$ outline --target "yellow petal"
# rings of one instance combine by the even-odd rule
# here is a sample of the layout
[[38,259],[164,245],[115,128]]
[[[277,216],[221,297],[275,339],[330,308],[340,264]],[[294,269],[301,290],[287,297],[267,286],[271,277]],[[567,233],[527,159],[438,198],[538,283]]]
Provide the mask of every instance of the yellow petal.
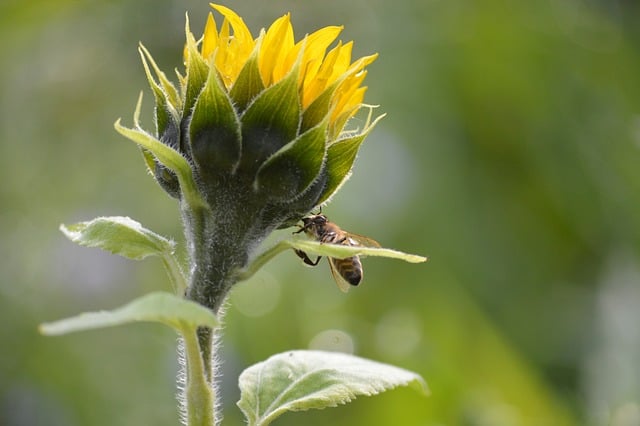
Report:
[[330,138],[338,137],[343,130],[348,120],[354,115],[355,115],[362,106],[362,101],[367,88],[365,87],[360,87],[355,91],[350,99],[342,110],[336,109],[334,110],[330,119],[330,127],[329,132]]
[[[241,17],[229,8],[219,5],[211,3],[212,7],[223,15],[225,19],[219,34],[218,41],[218,47],[223,53],[216,56],[216,66],[221,73],[226,86],[229,87],[233,84],[243,66],[249,57],[254,47],[255,43],[251,34]],[[229,24],[233,30],[233,36],[230,35]]]
[[296,44],[289,54],[286,61],[292,64],[297,58],[300,50],[304,45],[304,51],[301,60],[301,67],[303,71],[300,77],[302,85],[305,78],[311,80],[316,74],[320,66],[325,55],[326,50],[331,43],[335,40],[344,27],[330,26],[321,29],[307,36],[302,40]]
[[353,45],[353,41],[351,41],[342,46],[342,47],[338,53],[336,60],[330,74],[328,78],[328,86],[334,82],[342,75],[347,71],[351,62],[351,56]]
[[[307,61],[311,58],[320,58],[324,57],[325,52],[328,47],[337,37],[344,28],[341,26],[331,26],[320,29],[311,34],[306,36],[306,41],[303,61]],[[301,40],[298,44],[302,44]]]
[[215,60],[216,69],[217,68],[226,87],[228,88],[232,85],[234,81],[232,77],[233,71],[233,65],[231,62],[231,54],[229,46],[230,28],[229,22],[226,18],[221,25],[219,35],[218,51]]
[[378,56],[377,52],[376,54],[371,55],[360,58],[353,63],[349,68],[348,72],[357,72],[363,69],[370,64],[376,60]]
[[234,32],[234,38],[242,43],[248,42],[252,42],[253,39],[249,30],[242,18],[230,9],[224,6],[211,3],[210,5],[219,12],[230,22]]
[[340,41],[337,46],[328,53],[315,74],[311,73],[305,76],[302,89],[303,91],[303,105],[309,105],[321,94],[328,84],[328,80],[331,75],[335,63],[342,47],[342,43]]
[[203,37],[202,45],[201,50],[201,54],[206,61],[218,46],[218,34],[216,24],[212,13],[209,13],[205,27]]
[[294,46],[294,42],[293,29],[290,22],[290,14],[286,14],[275,21],[267,31],[262,42],[259,59],[259,67],[262,79],[265,86],[270,86],[282,78],[290,69],[286,69],[282,64],[290,51]]
[[362,101],[354,94],[359,93],[360,86],[366,76],[366,72],[362,72],[357,75],[343,81],[337,88],[332,101],[332,114],[331,121],[333,121],[344,112],[350,110],[354,107],[358,106]]

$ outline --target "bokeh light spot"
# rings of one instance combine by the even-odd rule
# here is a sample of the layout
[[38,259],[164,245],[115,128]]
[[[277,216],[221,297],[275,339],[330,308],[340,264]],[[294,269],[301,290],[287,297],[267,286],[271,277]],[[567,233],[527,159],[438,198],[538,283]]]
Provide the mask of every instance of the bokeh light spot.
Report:
[[347,333],[341,330],[333,329],[325,330],[315,335],[311,340],[309,344],[309,348],[315,350],[322,350],[352,354],[354,353],[355,345],[352,337]]
[[422,329],[419,316],[410,310],[404,309],[397,309],[389,312],[382,317],[376,327],[375,332],[376,345],[377,349],[383,356],[391,358],[399,358],[408,356],[411,352],[415,350],[421,340]]
[[232,300],[231,304],[242,314],[249,317],[258,317],[263,316],[274,310],[280,300],[281,290],[281,285],[271,274],[261,271],[257,276],[246,282],[238,284],[235,288],[231,296]]

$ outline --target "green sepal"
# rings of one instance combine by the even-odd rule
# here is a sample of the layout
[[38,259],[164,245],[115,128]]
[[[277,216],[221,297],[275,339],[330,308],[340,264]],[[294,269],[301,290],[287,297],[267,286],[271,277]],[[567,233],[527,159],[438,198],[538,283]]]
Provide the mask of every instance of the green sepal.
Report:
[[153,175],[158,183],[167,194],[176,199],[180,199],[181,197],[180,187],[179,180],[175,173],[170,170],[159,162],[155,160],[155,163],[153,171]]
[[327,119],[286,145],[264,162],[258,171],[255,183],[255,189],[276,200],[288,200],[296,198],[305,191],[318,176],[321,170],[326,153],[326,143],[328,119]]
[[380,115],[372,124],[366,126],[362,132],[352,136],[348,136],[335,142],[328,147],[327,152],[326,166],[328,177],[323,193],[317,204],[322,204],[329,200],[332,196],[348,178],[356,158],[360,146],[370,132],[384,115]]
[[318,208],[320,198],[324,191],[328,179],[328,175],[326,165],[326,151],[325,154],[325,160],[316,178],[302,194],[296,198],[283,202],[275,204],[273,210],[280,213],[284,212],[284,215],[278,214],[278,230],[296,225],[302,217],[307,215],[313,210]]
[[[180,120],[175,106],[179,103],[176,90],[157,67],[150,54],[141,43],[139,50],[144,69],[150,86],[153,92],[155,100],[155,114],[156,136],[164,143],[178,150],[180,137],[179,122]],[[175,198],[180,198],[180,189],[178,180],[175,174],[168,169],[155,159],[153,159],[153,166],[149,163],[149,159],[154,157],[148,151],[143,150],[145,161],[156,180],[169,195]],[[160,79],[162,87],[157,83],[151,74],[148,61],[151,62],[155,72]]]
[[261,38],[257,40],[254,50],[241,70],[237,78],[230,91],[230,95],[234,102],[236,109],[240,112],[244,111],[251,101],[260,93],[265,89],[259,70],[258,59],[261,42]]
[[[153,92],[156,104],[155,109],[155,114],[156,134],[158,138],[162,138],[169,127],[175,128],[169,133],[174,133],[178,130],[179,117],[174,105],[172,104],[168,94],[155,80],[151,74],[147,58],[151,58],[149,52],[140,44],[139,51],[148,82]],[[176,148],[177,137],[173,143],[168,143]],[[155,69],[156,74],[161,71]],[[172,85],[170,85],[171,88],[175,91]]]
[[139,117],[142,99],[142,94],[141,92],[134,114],[134,123],[135,129],[130,129],[121,125],[119,118],[114,124],[114,128],[121,134],[152,154],[163,165],[175,173],[178,179],[181,192],[185,197],[188,203],[193,206],[200,205],[205,205],[196,187],[191,168],[187,160],[177,151],[146,132],[140,126],[139,121]]
[[175,111],[179,111],[181,108],[181,100],[177,90],[171,81],[166,77],[165,73],[160,70],[155,61],[144,45],[141,42],[139,46],[139,51],[141,54],[143,63],[147,77],[150,83],[155,81],[151,76],[147,65],[150,64],[160,83],[162,89],[167,99]]
[[217,327],[218,323],[216,316],[208,309],[194,302],[163,292],[154,292],[141,297],[119,308],[110,311],[90,312],[50,323],[41,324],[39,329],[42,334],[49,335],[60,335],[74,332],[115,326],[135,322],[158,322],[169,326],[182,333],[192,332],[199,326]]
[[301,110],[298,89],[298,67],[296,66],[284,79],[260,93],[248,107],[241,118],[242,128],[243,151],[240,168],[245,171],[257,170],[264,161],[288,143],[296,138],[299,126]]
[[288,411],[300,411],[333,407],[347,403],[359,396],[371,396],[401,386],[409,386],[426,396],[429,392],[426,383],[422,377],[416,373],[397,367],[343,353],[303,350],[298,350],[275,355],[264,361],[249,367],[240,374],[239,381],[241,399],[237,404],[246,417],[247,424],[254,426],[265,426],[270,424],[281,415]]
[[144,161],[150,174],[152,174],[155,178],[155,170],[156,162],[155,158],[152,153],[151,153],[147,150],[143,148],[140,148],[143,158]]
[[99,248],[121,256],[136,260],[140,260],[150,256],[161,256],[174,252],[175,243],[145,228],[139,223],[127,217],[100,217],[95,219],[70,225],[61,225],[60,230],[72,241],[83,246]]
[[330,104],[333,97],[333,95],[339,84],[342,80],[335,82],[327,88],[304,110],[302,120],[301,131],[305,131],[310,128],[316,125],[329,115]]
[[161,142],[153,136],[140,129],[130,129],[125,127],[120,124],[120,118],[114,124],[115,129],[121,134],[153,154],[155,158],[178,175],[182,183],[183,180],[192,182],[183,182],[195,189],[195,184],[191,175],[191,170],[187,161],[178,151]]
[[332,124],[328,130],[329,138],[332,139],[339,138],[341,133],[347,122],[360,107],[358,106],[351,109],[352,110],[345,111],[336,117]]
[[241,142],[240,123],[233,106],[231,100],[219,81],[215,67],[212,66],[206,83],[198,98],[194,107],[189,126],[189,139],[191,147],[191,155],[202,175],[209,175],[220,173],[227,174],[235,169],[240,159],[241,151]]
[[195,39],[189,28],[189,21],[187,15],[185,24],[187,57],[186,66],[186,75],[184,79],[184,101],[183,116],[189,116],[194,105],[208,78],[209,72],[209,66],[202,57],[197,48],[197,44]]

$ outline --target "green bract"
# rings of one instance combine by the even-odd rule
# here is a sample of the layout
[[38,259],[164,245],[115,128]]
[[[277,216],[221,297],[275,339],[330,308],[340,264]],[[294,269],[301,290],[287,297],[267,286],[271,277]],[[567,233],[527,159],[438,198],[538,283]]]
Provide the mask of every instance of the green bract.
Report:
[[137,124],[132,131],[116,125],[120,133],[142,146],[151,173],[167,193],[178,199],[183,197],[185,183],[181,183],[175,166],[140,141],[140,135],[130,133],[135,131],[168,146],[184,157],[190,165],[195,183],[201,196],[212,209],[242,194],[257,202],[252,213],[271,227],[290,226],[311,210],[330,199],[350,173],[359,147],[379,119],[371,121],[371,113],[362,130],[335,132],[336,122],[332,121],[331,98],[339,84],[328,89],[313,103],[303,110],[299,83],[302,73],[297,65],[281,80],[266,89],[261,80],[258,60],[259,44],[242,68],[237,80],[230,90],[225,87],[216,68],[201,56],[192,35],[188,31],[186,76],[182,80],[180,93],[158,67],[147,50],[141,45],[140,50],[144,68],[155,98],[155,133],[146,132]]

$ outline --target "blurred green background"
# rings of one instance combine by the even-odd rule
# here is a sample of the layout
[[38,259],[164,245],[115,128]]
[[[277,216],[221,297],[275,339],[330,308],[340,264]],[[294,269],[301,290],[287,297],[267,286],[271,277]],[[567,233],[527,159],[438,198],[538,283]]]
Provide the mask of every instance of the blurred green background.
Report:
[[[348,230],[376,238],[386,246],[432,256],[429,264],[413,265],[386,259],[365,259],[365,285],[343,296],[332,283],[326,262],[315,269],[305,268],[294,255],[281,255],[250,281],[238,285],[229,302],[222,353],[226,425],[242,424],[237,407],[237,375],[245,367],[284,350],[307,347],[343,350],[420,372],[428,382],[433,394],[425,400],[409,389],[401,389],[334,409],[284,415],[277,425],[625,425],[640,425],[640,6],[635,1],[398,0],[250,1],[223,2],[241,14],[254,33],[290,10],[297,38],[324,25],[345,24],[342,40],[355,40],[356,56],[379,52],[381,57],[369,68],[367,101],[389,114],[362,147],[353,177],[323,213]],[[206,1],[146,0],[38,1],[1,0],[0,15],[0,424],[5,426],[42,425],[177,425],[174,393],[176,335],[161,326],[145,324],[54,338],[39,336],[36,324],[85,311],[116,307],[145,292],[170,288],[158,260],[135,263],[95,250],[76,247],[57,231],[58,225],[105,215],[128,215],[159,232],[182,240],[177,208],[147,174],[137,148],[114,131],[111,124],[119,117],[129,124],[139,89],[147,94],[142,121],[152,128],[150,95],[136,48],[142,40],[166,72],[181,65],[185,11],[189,11],[193,32],[200,33],[209,9]]]

